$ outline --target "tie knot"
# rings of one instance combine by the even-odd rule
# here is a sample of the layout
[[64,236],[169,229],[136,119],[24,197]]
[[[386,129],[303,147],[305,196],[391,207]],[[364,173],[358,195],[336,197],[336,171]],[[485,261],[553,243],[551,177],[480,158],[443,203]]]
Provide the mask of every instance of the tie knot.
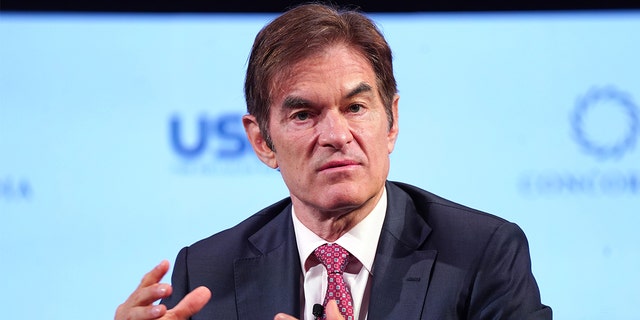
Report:
[[325,267],[329,273],[342,273],[345,269],[349,259],[350,253],[344,248],[337,244],[324,244],[315,249],[314,253],[316,257],[320,260]]

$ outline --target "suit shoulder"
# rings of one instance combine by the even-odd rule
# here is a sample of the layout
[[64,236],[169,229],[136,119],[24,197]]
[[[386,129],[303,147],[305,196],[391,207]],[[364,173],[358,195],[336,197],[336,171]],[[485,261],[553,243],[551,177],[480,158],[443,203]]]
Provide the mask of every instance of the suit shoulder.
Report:
[[451,233],[460,236],[468,235],[472,237],[479,236],[488,236],[501,227],[507,225],[518,227],[501,217],[466,206],[444,198],[415,186],[409,184],[398,182],[391,182],[391,187],[397,187],[409,196],[411,202],[415,207],[416,212],[421,216],[434,231],[446,230]]
[[498,216],[469,207],[442,197],[420,188],[406,183],[398,182],[391,182],[391,186],[396,186],[407,194],[415,204],[416,208],[422,213],[428,210],[430,214],[444,214],[456,216],[464,216],[468,218],[474,218],[483,220],[497,224],[502,224],[508,222],[507,220]]
[[244,250],[236,250],[241,248],[245,249],[249,237],[276,217],[284,212],[287,207],[291,204],[290,198],[285,198],[253,214],[233,227],[223,230],[208,237],[198,241],[188,247],[190,254],[196,254],[202,252],[214,253],[219,250],[221,254],[227,254],[234,251],[241,252]]
[[[431,228],[427,243],[429,248],[438,250],[441,258],[445,260],[454,261],[459,265],[472,265],[481,259],[488,248],[493,248],[498,252],[503,252],[508,247],[523,249],[528,253],[528,242],[524,233],[519,226],[500,217],[455,203],[414,186],[402,183],[392,183],[391,188],[397,187],[401,190],[393,191],[397,198],[406,197],[402,202],[411,207],[410,211],[414,211]],[[493,247],[502,246],[500,250]]]

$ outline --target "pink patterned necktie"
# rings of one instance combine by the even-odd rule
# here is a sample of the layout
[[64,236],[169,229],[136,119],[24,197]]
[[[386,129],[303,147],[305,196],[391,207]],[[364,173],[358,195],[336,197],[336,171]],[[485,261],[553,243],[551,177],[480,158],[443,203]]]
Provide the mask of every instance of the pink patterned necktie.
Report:
[[314,253],[319,260],[320,260],[327,270],[328,276],[328,281],[327,290],[323,304],[325,307],[330,299],[336,300],[340,311],[346,320],[354,320],[353,302],[351,294],[343,279],[343,273],[349,261],[350,253],[345,249],[339,245],[335,244],[325,244],[317,248]]

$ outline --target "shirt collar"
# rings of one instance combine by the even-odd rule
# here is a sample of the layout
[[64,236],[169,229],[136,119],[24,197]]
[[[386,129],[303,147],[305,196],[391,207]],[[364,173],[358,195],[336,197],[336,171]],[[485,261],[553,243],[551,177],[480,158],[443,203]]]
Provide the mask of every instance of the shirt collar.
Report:
[[[379,239],[387,208],[387,203],[386,186],[382,195],[373,210],[360,222],[350,230],[334,242],[345,248],[372,274],[372,268]],[[309,257],[317,247],[328,242],[318,236],[300,222],[295,213],[292,205],[292,217],[297,244],[302,270],[306,271],[309,267],[306,263]]]

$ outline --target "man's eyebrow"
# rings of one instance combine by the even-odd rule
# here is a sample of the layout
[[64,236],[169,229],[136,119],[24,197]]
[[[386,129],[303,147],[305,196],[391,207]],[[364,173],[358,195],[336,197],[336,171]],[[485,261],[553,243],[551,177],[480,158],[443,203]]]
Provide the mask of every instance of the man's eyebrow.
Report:
[[[312,102],[304,98],[297,96],[288,96],[282,101],[282,106],[286,109],[293,109],[301,107],[308,106],[312,104]],[[373,90],[372,86],[364,82],[362,82],[349,92],[347,93],[346,98],[352,98],[360,94],[370,92]]]
[[356,87],[352,90],[346,95],[346,98],[351,98],[362,93],[369,92],[373,91],[372,90],[372,86],[364,82],[362,82]]
[[283,107],[287,109],[292,109],[300,107],[309,105],[310,103],[311,102],[303,98],[296,96],[289,96],[284,99],[284,100],[282,104]]

